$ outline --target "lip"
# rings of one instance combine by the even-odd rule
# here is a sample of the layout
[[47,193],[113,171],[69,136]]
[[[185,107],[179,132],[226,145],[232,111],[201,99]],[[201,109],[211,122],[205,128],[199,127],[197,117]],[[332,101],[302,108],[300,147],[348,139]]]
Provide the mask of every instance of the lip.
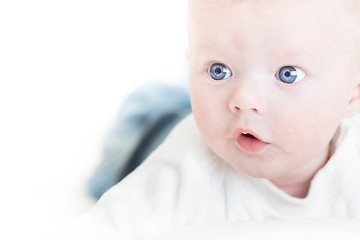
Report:
[[240,128],[235,130],[233,134],[233,138],[238,146],[244,151],[250,153],[259,153],[269,145],[270,144],[266,142],[261,139],[257,134],[252,131],[248,129],[242,129]]

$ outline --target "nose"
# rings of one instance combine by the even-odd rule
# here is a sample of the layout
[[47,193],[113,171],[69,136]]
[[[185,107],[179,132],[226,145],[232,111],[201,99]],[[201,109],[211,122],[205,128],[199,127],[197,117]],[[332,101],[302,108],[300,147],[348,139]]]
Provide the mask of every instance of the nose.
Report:
[[260,114],[264,113],[266,109],[266,105],[265,98],[266,98],[264,89],[263,89],[254,81],[249,80],[247,81],[243,81],[232,88],[232,90],[228,105],[231,112],[236,113],[240,111],[242,112],[249,111]]

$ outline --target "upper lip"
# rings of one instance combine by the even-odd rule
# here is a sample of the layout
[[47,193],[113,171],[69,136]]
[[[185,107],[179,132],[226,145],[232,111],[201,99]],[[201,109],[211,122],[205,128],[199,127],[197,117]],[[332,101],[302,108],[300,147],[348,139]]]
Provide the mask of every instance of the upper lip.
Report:
[[250,134],[256,138],[257,139],[263,142],[266,142],[262,140],[256,133],[249,129],[241,128],[236,129],[233,133],[233,139],[237,140],[241,135]]

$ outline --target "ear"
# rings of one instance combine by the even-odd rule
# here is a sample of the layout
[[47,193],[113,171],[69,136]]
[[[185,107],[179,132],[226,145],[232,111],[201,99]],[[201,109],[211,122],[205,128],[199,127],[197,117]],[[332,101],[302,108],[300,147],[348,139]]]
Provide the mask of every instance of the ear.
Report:
[[185,53],[187,61],[189,61],[189,55],[190,54],[189,50],[190,51],[188,46],[185,50]]
[[346,112],[345,117],[350,117],[354,115],[360,111],[360,79],[359,79],[353,89],[352,95],[349,101]]

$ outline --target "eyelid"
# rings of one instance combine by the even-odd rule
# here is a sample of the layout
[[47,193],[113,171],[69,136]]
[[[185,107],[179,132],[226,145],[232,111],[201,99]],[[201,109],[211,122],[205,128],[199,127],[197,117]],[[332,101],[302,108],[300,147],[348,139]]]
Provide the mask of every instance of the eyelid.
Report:
[[202,71],[208,72],[208,69],[214,64],[221,64],[225,66],[231,71],[230,67],[224,63],[220,61],[219,61],[212,60],[205,62],[202,69],[204,70]]

